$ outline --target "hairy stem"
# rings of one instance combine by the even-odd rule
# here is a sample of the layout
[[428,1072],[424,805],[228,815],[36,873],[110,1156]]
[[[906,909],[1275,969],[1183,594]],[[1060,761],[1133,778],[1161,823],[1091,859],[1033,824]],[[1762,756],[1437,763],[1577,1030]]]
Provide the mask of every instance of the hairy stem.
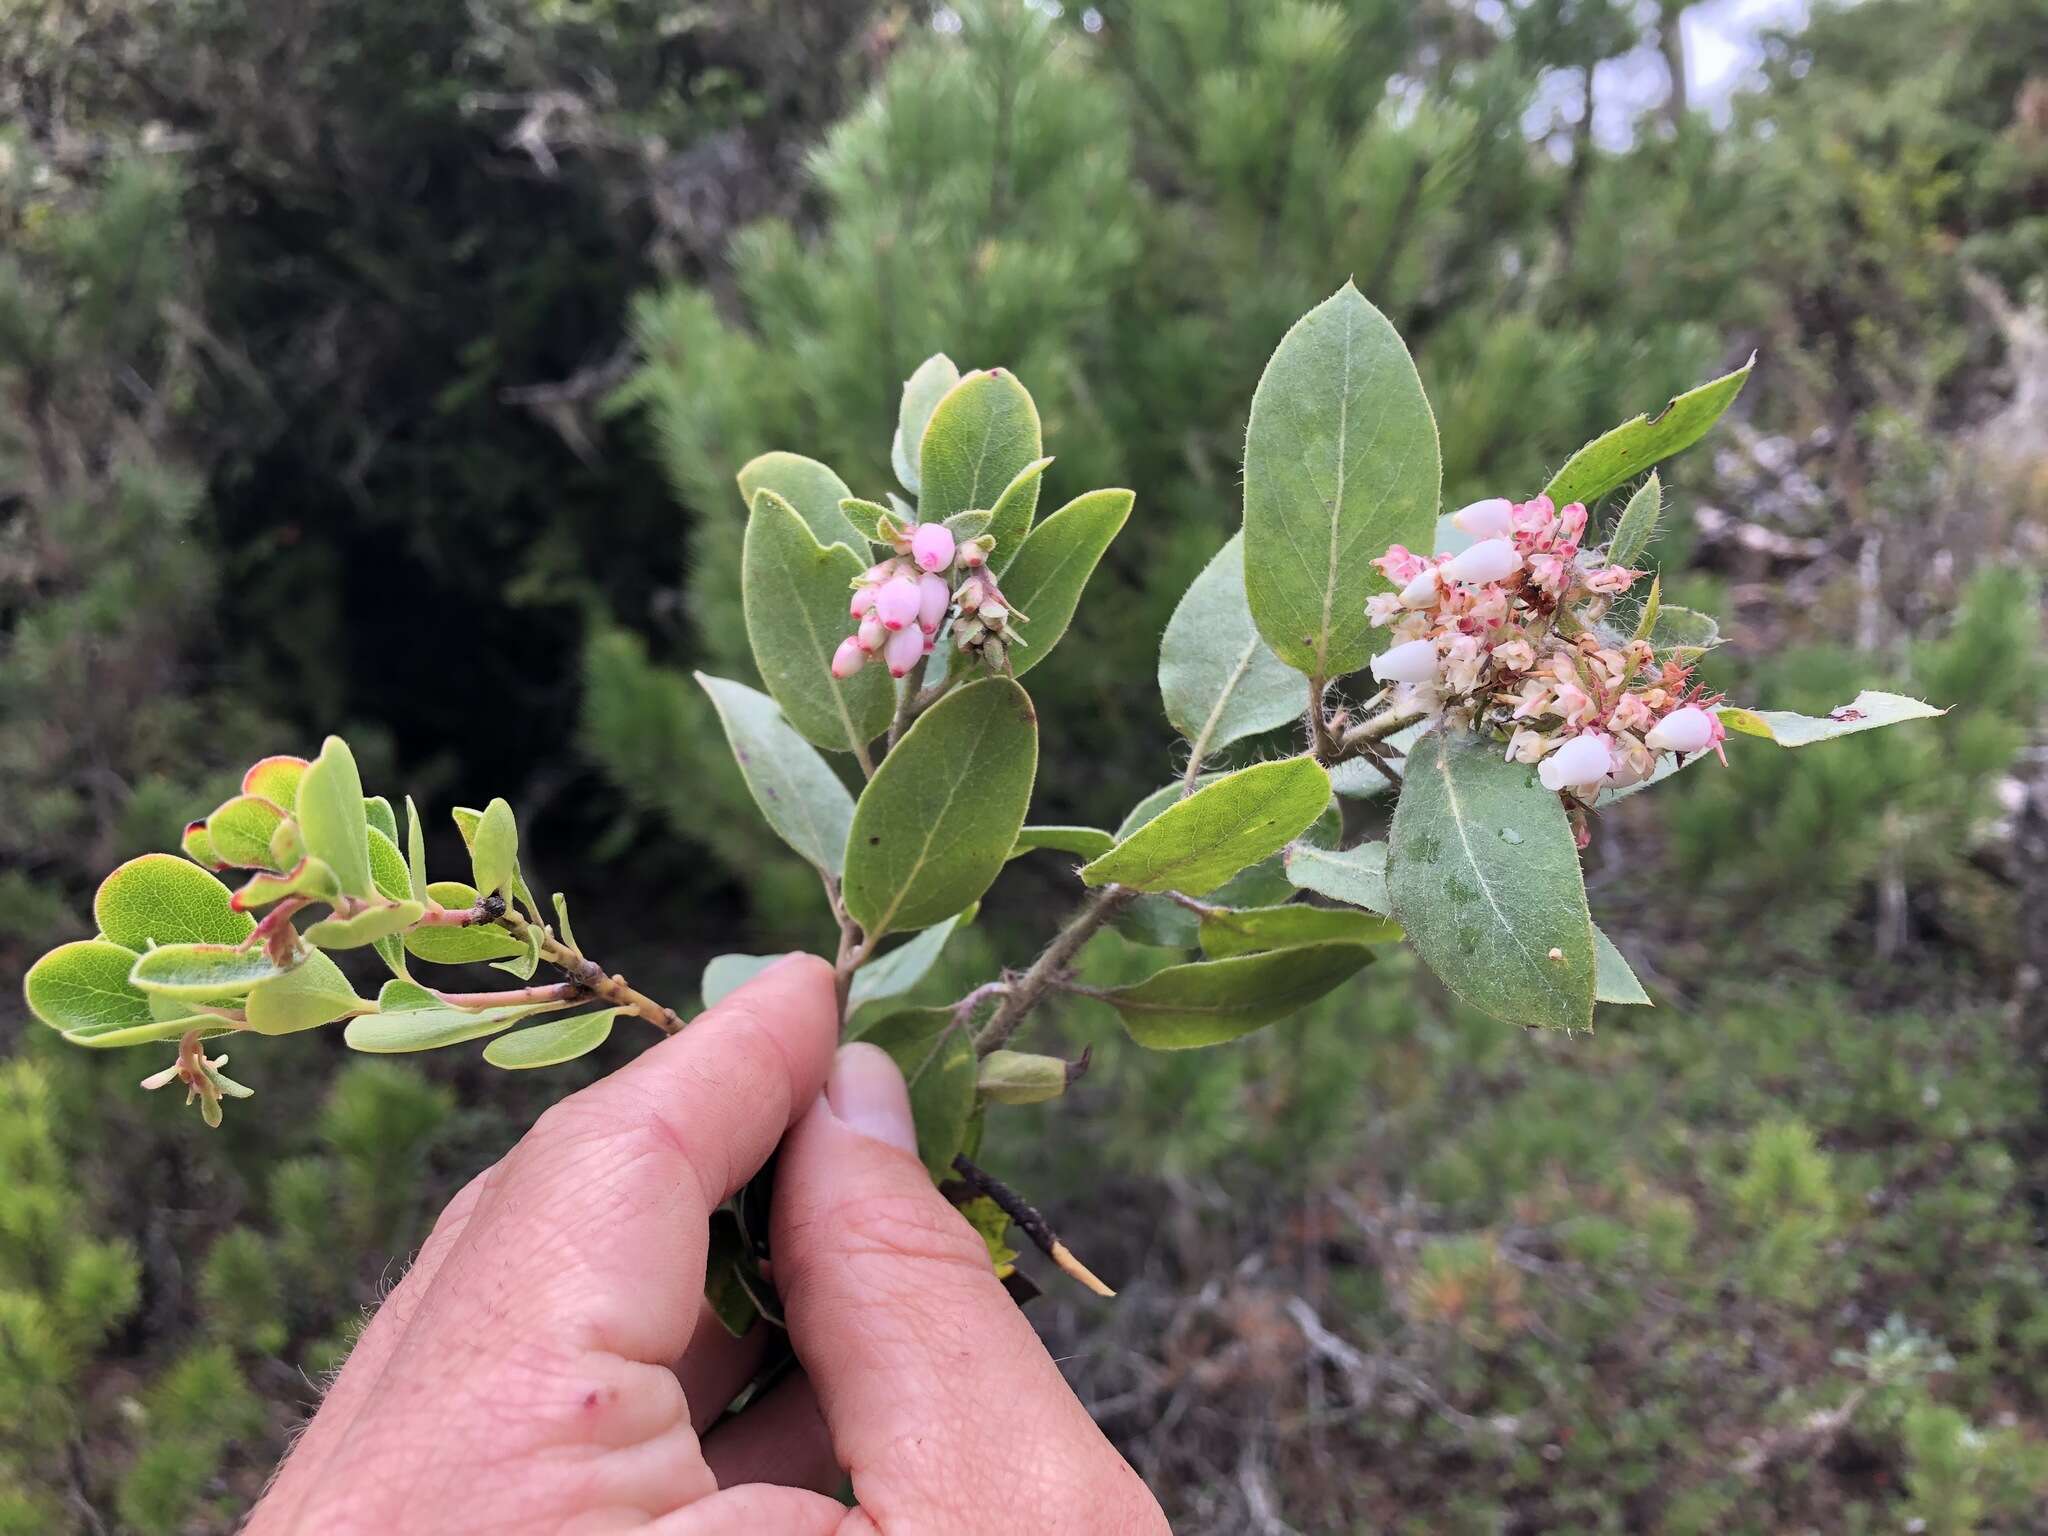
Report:
[[983,1056],[1005,1045],[1046,992],[1060,981],[1084,944],[1136,897],[1137,892],[1111,883],[1095,893],[1066,924],[1024,973],[1008,982],[1001,1005],[974,1039],[975,1052]]
[[588,995],[635,1014],[668,1035],[681,1031],[684,1022],[678,1014],[631,986],[622,975],[609,974],[574,947],[560,940],[546,923],[534,923],[504,902],[503,898],[495,895],[483,898],[473,910],[472,921],[494,921],[522,939],[531,931],[539,934],[540,958],[563,972],[575,990],[570,996]]
[[1328,767],[1361,756],[1370,756],[1377,762],[1380,756],[1372,750],[1374,745],[1410,726],[1418,724],[1428,717],[1429,711],[1420,708],[1405,710],[1386,710],[1347,729],[1341,737],[1332,741],[1328,755],[1319,749],[1316,757]]

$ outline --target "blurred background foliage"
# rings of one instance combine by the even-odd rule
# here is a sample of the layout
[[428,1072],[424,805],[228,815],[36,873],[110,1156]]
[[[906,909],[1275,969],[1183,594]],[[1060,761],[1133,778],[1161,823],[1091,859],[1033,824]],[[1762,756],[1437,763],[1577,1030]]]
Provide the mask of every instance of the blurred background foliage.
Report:
[[[2039,1531],[2048,1490],[2048,789],[2040,594],[2048,497],[2048,14],[2037,0],[1864,0],[1761,35],[1754,78],[1729,101],[1687,101],[1686,0],[1103,0],[1095,6],[830,0],[0,0],[0,956],[9,975],[83,922],[93,881],[117,858],[161,846],[251,758],[347,729],[378,789],[519,804],[533,858],[608,960],[680,1005],[708,955],[818,941],[812,879],[758,826],[688,670],[747,674],[737,597],[738,464],[775,446],[812,453],[879,496],[900,379],[928,352],[1018,371],[1041,403],[1057,501],[1100,483],[1133,486],[1139,505],[1056,664],[1033,675],[1047,736],[1036,818],[1107,824],[1177,769],[1153,683],[1157,636],[1179,593],[1235,525],[1244,412],[1264,358],[1292,319],[1351,275],[1410,338],[1443,428],[1446,501],[1523,494],[1583,439],[1760,350],[1738,417],[1667,473],[1666,589],[1737,636],[1709,665],[1717,685],[1780,707],[1825,707],[1872,683],[1955,706],[1946,721],[1791,756],[1749,745],[1601,818],[1587,868],[1595,908],[1663,1006],[1604,1017],[1592,1039],[1532,1038],[1469,1015],[1400,959],[1308,1015],[1230,1049],[1141,1059],[1085,1004],[1044,1030],[1098,1051],[1067,1103],[998,1120],[986,1159],[1036,1197],[1124,1297],[1106,1308],[1054,1289],[1037,1313],[1079,1387],[1187,1532]],[[441,1202],[569,1082],[484,1077],[471,1058],[351,1063],[332,1039],[246,1045],[257,1106],[211,1137],[133,1086],[137,1060],[54,1050],[4,1001],[0,1061],[0,1532],[228,1531]],[[1065,867],[1021,860],[931,986],[935,997],[1042,938],[1071,898]],[[1105,976],[1145,962],[1109,937],[1087,957]]]

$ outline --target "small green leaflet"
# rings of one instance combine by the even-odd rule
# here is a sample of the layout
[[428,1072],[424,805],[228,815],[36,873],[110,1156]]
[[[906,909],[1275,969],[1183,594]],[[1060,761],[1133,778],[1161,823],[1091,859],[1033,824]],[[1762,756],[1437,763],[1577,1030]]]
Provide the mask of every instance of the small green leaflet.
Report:
[[[920,519],[941,520],[961,511],[993,508],[1004,490],[1042,455],[1042,434],[1038,413],[1029,393],[1011,373],[998,369],[966,373],[935,405],[922,435],[918,465]],[[999,549],[1010,547],[1027,532],[1036,500],[1035,485],[1028,503],[1013,509],[1014,524],[995,530]]]
[[116,944],[137,951],[158,943],[237,944],[254,930],[251,917],[232,908],[229,889],[212,874],[170,854],[152,852],[118,866],[102,882],[94,897],[93,912],[99,931]]
[[919,494],[922,445],[925,430],[937,405],[960,381],[959,369],[947,355],[938,352],[924,361],[903,384],[898,421],[891,445],[891,465],[904,489],[914,495]]
[[927,929],[885,954],[863,965],[854,975],[848,998],[849,1013],[869,1003],[899,996],[915,987],[930,970],[963,918],[957,915]]
[[367,845],[368,823],[357,765],[346,743],[337,736],[328,736],[319,757],[304,772],[298,787],[296,812],[306,852],[330,866],[345,894],[361,897],[374,896]]
[[334,961],[315,949],[301,963],[283,975],[258,983],[249,993],[244,1005],[249,1028],[258,1034],[281,1035],[312,1028],[373,1010],[377,1006],[358,997]]
[[1298,887],[1384,916],[1390,909],[1386,877],[1388,846],[1384,841],[1373,841],[1340,851],[1319,848],[1300,842],[1286,850],[1285,869],[1289,882]]
[[1646,552],[1656,535],[1661,515],[1662,497],[1661,482],[1654,470],[1628,502],[1609,543],[1608,558],[1615,565],[1630,567]]
[[1399,926],[1380,916],[1350,908],[1331,908],[1292,903],[1267,908],[1221,909],[1200,919],[1200,942],[1207,955],[1219,959],[1322,943],[1346,943],[1376,945],[1397,942],[1403,935]]
[[848,487],[828,466],[798,454],[777,451],[760,455],[741,468],[736,475],[744,506],[751,509],[759,492],[765,489],[774,493],[794,508],[822,547],[842,543],[858,553],[864,549],[868,537],[842,509],[842,502],[852,496]]
[[1009,856],[1013,859],[1035,850],[1053,850],[1088,860],[1099,857],[1115,846],[1115,840],[1108,832],[1091,827],[1051,825],[1045,826],[1027,826],[1021,829]]
[[700,672],[693,675],[712,701],[747,787],[768,823],[789,846],[815,866],[836,878],[843,870],[846,842],[854,811],[853,798],[816,749],[788,724],[773,699],[744,685]]
[[129,975],[130,983],[146,991],[207,1002],[244,995],[258,983],[286,974],[286,968],[275,965],[260,945],[248,948],[220,945],[175,944],[156,947],[136,959]]
[[487,1063],[505,1070],[525,1070],[560,1065],[595,1050],[609,1038],[616,1017],[627,1009],[613,1008],[529,1026],[492,1040],[483,1053]]
[[1233,1040],[1291,1014],[1333,989],[1374,959],[1370,947],[1348,943],[1325,943],[1230,958],[1170,966],[1138,983],[1110,991],[1105,998],[1118,1011],[1128,1032],[1139,1045],[1160,1050],[1195,1048]]
[[1593,931],[1595,954],[1595,998],[1597,1002],[1621,1005],[1654,1006],[1625,958],[1604,932],[1595,925]]
[[1283,726],[1306,712],[1306,678],[1275,656],[1255,628],[1244,590],[1243,534],[1240,530],[1224,546],[1184,593],[1165,630],[1161,643],[1158,679],[1167,718],[1203,759],[1234,741]]

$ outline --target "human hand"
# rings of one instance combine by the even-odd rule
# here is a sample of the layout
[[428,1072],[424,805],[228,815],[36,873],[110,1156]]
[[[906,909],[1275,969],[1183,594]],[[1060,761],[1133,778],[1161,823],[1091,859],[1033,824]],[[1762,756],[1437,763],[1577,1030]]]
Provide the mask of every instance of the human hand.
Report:
[[[982,1241],[933,1186],[916,1157],[907,1094],[893,1062],[871,1046],[839,1049],[831,968],[811,957],[790,957],[629,1066],[550,1109],[519,1143],[450,1202],[408,1275],[379,1310],[246,1528],[247,1533],[655,1532],[670,1536],[978,1536],[1023,1532],[1156,1533],[1168,1529],[1156,1503],[1096,1428],[992,1270]],[[801,1370],[704,1436],[762,1359],[763,1329],[733,1340],[702,1303],[709,1214],[760,1168],[781,1141],[773,1215],[774,1272]],[[829,1496],[848,1473],[860,1507],[851,1511]]]

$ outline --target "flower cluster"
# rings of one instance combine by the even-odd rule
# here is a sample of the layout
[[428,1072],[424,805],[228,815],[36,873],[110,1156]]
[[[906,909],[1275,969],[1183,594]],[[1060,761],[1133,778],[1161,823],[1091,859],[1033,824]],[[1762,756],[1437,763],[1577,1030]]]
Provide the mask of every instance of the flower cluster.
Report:
[[976,654],[992,669],[1002,670],[1011,646],[1021,643],[1010,624],[1026,617],[1009,606],[986,562],[994,541],[985,535],[959,542],[945,522],[929,522],[903,527],[884,517],[878,532],[897,554],[869,568],[854,580],[850,611],[856,630],[839,644],[830,663],[834,678],[851,678],[872,658],[879,657],[893,678],[901,678],[933,650],[940,627],[949,616],[955,620],[954,641],[959,651]]
[[1508,759],[1537,765],[1544,786],[1588,799],[1602,790],[1630,787],[1651,777],[1660,755],[1719,751],[1724,732],[1709,697],[1694,683],[1691,667],[1658,653],[1646,635],[1623,636],[1601,623],[1612,604],[1643,575],[1583,546],[1588,513],[1578,502],[1560,509],[1543,495],[1520,505],[1499,497],[1477,502],[1454,513],[1453,524],[1476,541],[1460,553],[1424,557],[1396,544],[1374,563],[1397,589],[1370,599],[1366,611],[1374,624],[1393,630],[1393,643],[1371,664],[1375,677],[1394,688],[1396,709],[1453,714],[1466,723],[1506,735]]

